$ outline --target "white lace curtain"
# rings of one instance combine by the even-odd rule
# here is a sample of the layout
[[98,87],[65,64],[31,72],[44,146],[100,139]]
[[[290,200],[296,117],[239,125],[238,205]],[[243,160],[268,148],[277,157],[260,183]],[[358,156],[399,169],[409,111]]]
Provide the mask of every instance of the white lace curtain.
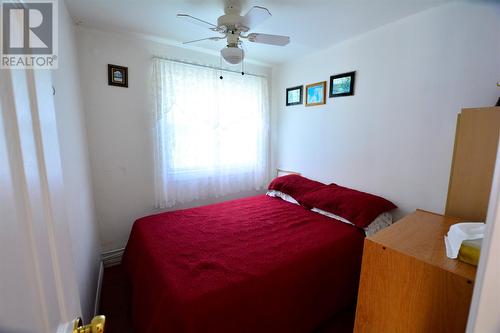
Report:
[[269,108],[267,78],[228,72],[223,72],[223,80],[219,79],[220,73],[214,69],[155,58],[153,67],[155,102],[155,179],[156,207],[163,208],[190,201],[221,196],[242,191],[264,188],[268,180],[269,140]]

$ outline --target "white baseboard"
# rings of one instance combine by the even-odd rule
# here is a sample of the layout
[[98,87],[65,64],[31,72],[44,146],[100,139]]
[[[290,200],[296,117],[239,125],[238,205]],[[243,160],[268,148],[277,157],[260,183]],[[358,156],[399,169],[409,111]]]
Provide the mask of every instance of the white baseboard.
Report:
[[95,301],[94,308],[94,316],[97,316],[99,314],[100,300],[104,270],[105,268],[117,265],[121,263],[122,255],[123,257],[124,248],[103,252],[101,254],[101,260],[99,270],[98,281],[96,291]]
[[102,285],[103,276],[104,272],[104,266],[102,261],[101,261],[99,269],[98,281],[96,291],[95,303],[94,308],[94,316],[96,316],[99,314],[100,300]]

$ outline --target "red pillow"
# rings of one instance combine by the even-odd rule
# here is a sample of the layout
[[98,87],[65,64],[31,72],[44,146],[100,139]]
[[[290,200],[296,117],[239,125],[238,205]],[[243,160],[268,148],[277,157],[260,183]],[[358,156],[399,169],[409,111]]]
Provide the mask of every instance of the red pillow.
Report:
[[309,179],[295,174],[283,176],[275,178],[269,185],[268,189],[282,192],[292,196],[295,200],[299,201],[299,198],[309,192],[319,188],[326,185],[320,182]]
[[334,184],[324,186],[306,194],[300,198],[299,203],[309,209],[316,208],[326,211],[344,218],[361,228],[365,228],[376,219],[378,215],[391,210],[397,208],[393,203],[383,198],[374,195],[341,186]]

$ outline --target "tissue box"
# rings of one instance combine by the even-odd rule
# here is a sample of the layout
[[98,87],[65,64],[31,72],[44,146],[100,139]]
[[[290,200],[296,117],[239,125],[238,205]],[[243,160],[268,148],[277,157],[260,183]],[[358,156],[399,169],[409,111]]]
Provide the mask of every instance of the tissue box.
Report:
[[464,262],[477,266],[479,261],[481,247],[483,239],[478,239],[474,240],[466,240],[462,242],[458,255],[458,259]]

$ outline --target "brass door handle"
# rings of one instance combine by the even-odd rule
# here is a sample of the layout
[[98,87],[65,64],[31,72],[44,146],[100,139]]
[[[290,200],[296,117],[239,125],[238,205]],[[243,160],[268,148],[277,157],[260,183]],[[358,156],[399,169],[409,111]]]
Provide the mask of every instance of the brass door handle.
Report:
[[79,317],[74,320],[73,332],[71,333],[104,333],[105,321],[105,317],[104,315],[100,315],[95,317],[91,320],[91,323],[87,325],[83,325],[82,321],[83,320]]

